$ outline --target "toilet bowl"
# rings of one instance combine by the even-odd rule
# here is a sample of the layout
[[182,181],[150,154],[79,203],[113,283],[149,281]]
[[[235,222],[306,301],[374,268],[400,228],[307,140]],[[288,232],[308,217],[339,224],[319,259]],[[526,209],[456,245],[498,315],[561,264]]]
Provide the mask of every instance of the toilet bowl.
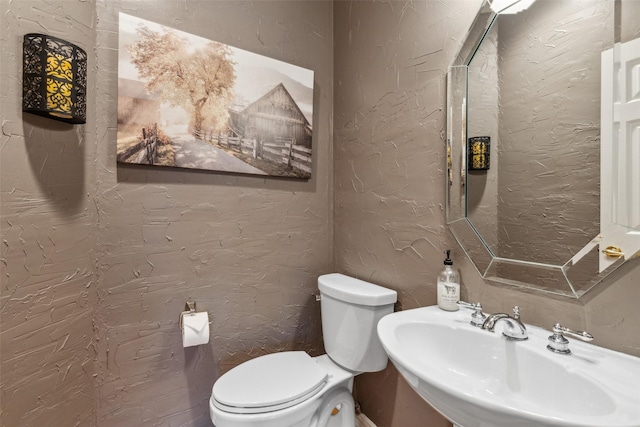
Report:
[[318,282],[321,298],[323,337],[327,354],[313,358],[303,351],[290,351],[270,354],[250,360],[232,369],[223,375],[215,382],[209,403],[211,419],[216,427],[355,427],[355,411],[352,393],[354,376],[362,372],[374,372],[384,369],[388,359],[378,339],[376,329],[377,323],[383,316],[392,312],[397,296],[396,292],[361,280],[335,273],[318,277]]
[[[333,363],[326,354],[313,358],[304,352],[281,352],[253,359],[231,370],[215,383],[210,401],[210,415],[215,427],[247,427],[251,426],[270,427],[353,427],[356,423],[348,417],[354,417],[354,402],[351,394],[354,375]],[[234,383],[220,382],[224,378],[233,378]],[[258,369],[269,368],[260,375],[254,375]],[[261,363],[251,366],[251,362],[259,360]],[[340,408],[339,412],[332,415],[336,407]],[[306,374],[301,370],[306,368]]]

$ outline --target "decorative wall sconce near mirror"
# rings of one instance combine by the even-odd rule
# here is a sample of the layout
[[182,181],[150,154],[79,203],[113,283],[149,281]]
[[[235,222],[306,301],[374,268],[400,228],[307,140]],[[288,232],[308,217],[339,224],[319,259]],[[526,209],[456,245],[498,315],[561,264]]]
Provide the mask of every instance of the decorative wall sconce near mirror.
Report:
[[467,168],[470,170],[488,170],[490,167],[490,136],[479,136],[477,137],[472,137],[468,138],[468,151]]
[[82,124],[86,122],[87,55],[85,51],[73,44],[58,38],[46,35],[32,33],[24,35],[23,56],[23,111],[72,124]]
[[[541,0],[535,1],[487,0],[482,6],[448,74],[447,89],[447,224],[484,279],[575,298],[579,298],[626,261],[640,254],[640,151],[636,141],[640,138],[640,90],[632,83],[640,80],[640,48],[626,48],[637,43],[637,18],[640,14],[640,2],[632,0]],[[472,154],[473,139],[477,134],[491,138],[487,147],[491,160],[491,169],[474,170]],[[526,10],[504,14],[518,5],[530,4]]]

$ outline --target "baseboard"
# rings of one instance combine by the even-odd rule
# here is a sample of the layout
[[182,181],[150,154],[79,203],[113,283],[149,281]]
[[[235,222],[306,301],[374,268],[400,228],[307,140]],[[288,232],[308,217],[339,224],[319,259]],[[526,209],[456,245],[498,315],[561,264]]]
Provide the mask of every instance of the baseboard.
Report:
[[356,415],[356,427],[377,427],[365,414],[361,413]]

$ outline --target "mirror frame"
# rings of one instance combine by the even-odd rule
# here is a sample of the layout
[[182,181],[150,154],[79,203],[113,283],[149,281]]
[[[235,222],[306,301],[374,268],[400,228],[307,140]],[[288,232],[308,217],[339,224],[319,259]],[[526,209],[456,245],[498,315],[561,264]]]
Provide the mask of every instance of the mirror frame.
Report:
[[[446,151],[446,222],[450,230],[482,278],[490,281],[572,298],[580,298],[625,262],[625,257],[618,258],[605,269],[599,271],[597,264],[601,256],[600,245],[602,234],[596,236],[580,250],[569,259],[559,264],[547,264],[508,258],[502,258],[495,255],[469,219],[466,205],[467,177],[466,158],[468,104],[468,72],[471,61],[499,15],[491,10],[489,2],[485,0],[482,4],[459,51],[447,73],[447,99],[446,104],[447,126]],[[602,194],[601,199],[601,211],[607,212],[611,205],[612,194]],[[601,66],[614,68],[613,62]],[[602,126],[602,133],[609,130],[606,126]],[[628,256],[628,260],[639,254]]]

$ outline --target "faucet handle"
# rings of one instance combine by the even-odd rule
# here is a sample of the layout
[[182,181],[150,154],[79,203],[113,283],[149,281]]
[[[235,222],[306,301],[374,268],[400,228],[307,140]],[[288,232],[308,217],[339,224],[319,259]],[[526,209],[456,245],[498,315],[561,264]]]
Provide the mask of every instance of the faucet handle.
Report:
[[591,341],[594,337],[589,333],[585,331],[578,331],[567,328],[556,322],[552,329],[553,335],[549,336],[547,348],[551,351],[562,354],[569,354],[572,352],[569,348],[569,341],[565,338],[563,334],[567,334],[578,338],[585,341]]
[[483,308],[480,302],[474,304],[462,301],[458,301],[457,304],[465,308],[471,309],[475,311],[471,316],[470,324],[473,326],[480,327],[482,326],[487,316],[482,312]]
[[556,323],[552,330],[554,333],[567,334],[581,339],[585,341],[590,341],[594,339],[593,335],[585,331],[576,331],[565,327],[558,323]]
[[520,311],[518,306],[517,305],[513,307],[513,318],[517,320],[521,319],[520,318]]

